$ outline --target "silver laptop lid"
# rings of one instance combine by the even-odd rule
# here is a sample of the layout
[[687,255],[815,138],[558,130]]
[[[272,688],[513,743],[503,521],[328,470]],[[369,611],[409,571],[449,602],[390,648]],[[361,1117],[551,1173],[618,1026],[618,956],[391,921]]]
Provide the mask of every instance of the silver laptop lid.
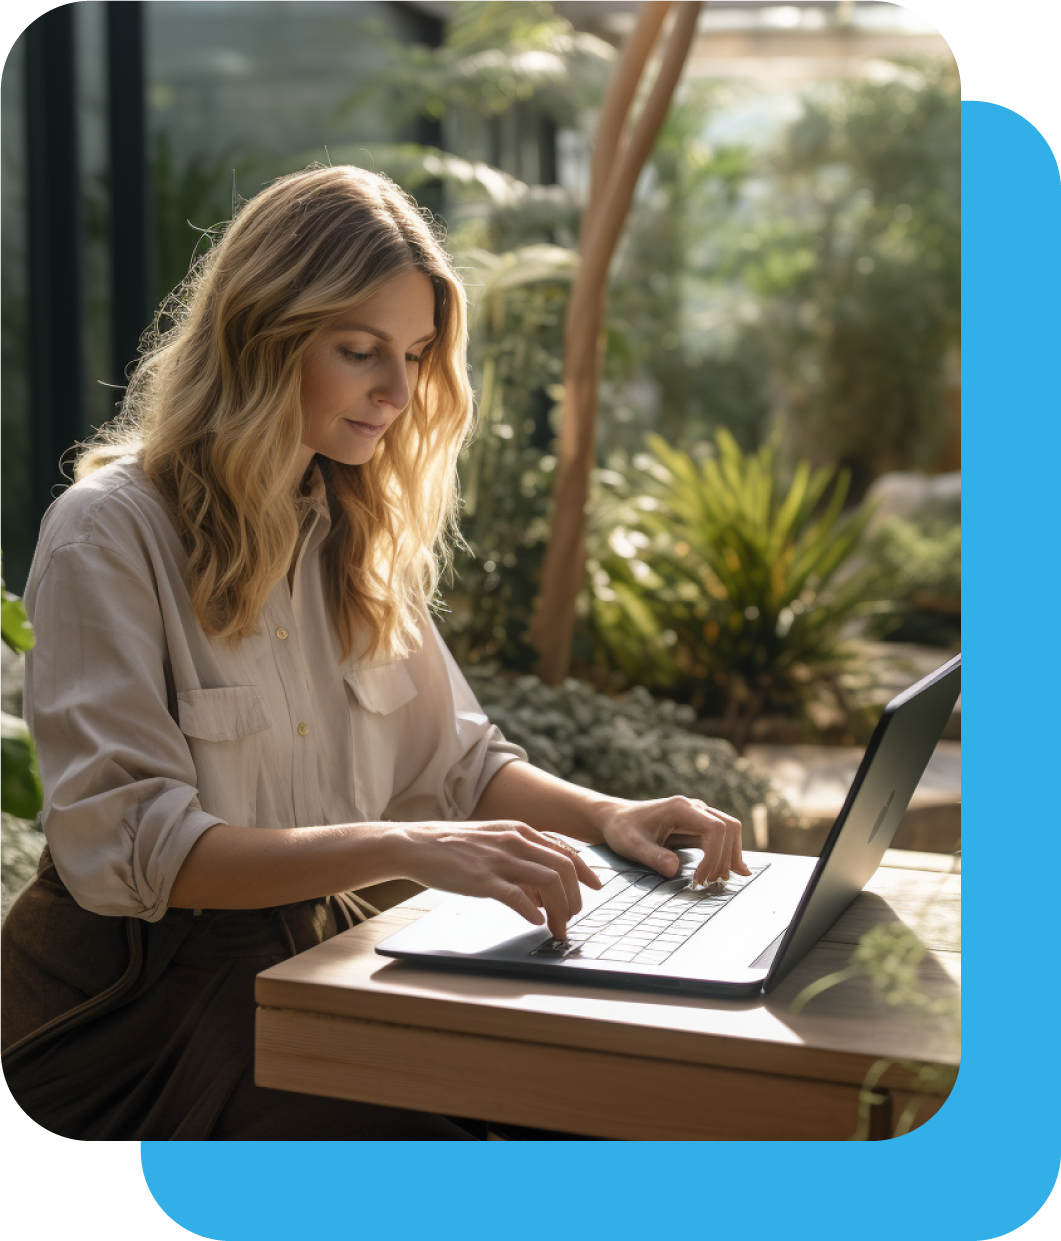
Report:
[[960,654],[890,701],[882,714],[842,808],[827,839],[818,862],[787,931],[779,941],[763,988],[770,991],[828,930],[873,875],[892,839],[949,719],[960,692]]

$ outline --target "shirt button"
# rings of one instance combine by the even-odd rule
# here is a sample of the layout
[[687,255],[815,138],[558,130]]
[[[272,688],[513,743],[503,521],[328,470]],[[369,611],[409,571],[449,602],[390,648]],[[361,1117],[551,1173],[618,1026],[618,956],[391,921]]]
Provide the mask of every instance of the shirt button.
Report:
[[298,733],[302,736],[307,736],[310,730],[309,725],[303,722],[298,724]]
[[286,640],[288,636],[288,632],[285,628],[281,627],[276,630],[276,637],[281,640]]

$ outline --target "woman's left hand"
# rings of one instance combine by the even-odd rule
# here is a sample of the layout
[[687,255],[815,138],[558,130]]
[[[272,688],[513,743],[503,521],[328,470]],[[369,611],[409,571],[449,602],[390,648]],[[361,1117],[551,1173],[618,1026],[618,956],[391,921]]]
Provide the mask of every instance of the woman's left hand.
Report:
[[740,821],[698,800],[676,796],[642,802],[628,801],[608,806],[599,825],[606,844],[615,851],[670,877],[680,869],[680,862],[673,850],[680,848],[702,849],[704,855],[694,874],[694,882],[701,884],[729,878],[731,872],[744,876],[751,873],[742,858]]

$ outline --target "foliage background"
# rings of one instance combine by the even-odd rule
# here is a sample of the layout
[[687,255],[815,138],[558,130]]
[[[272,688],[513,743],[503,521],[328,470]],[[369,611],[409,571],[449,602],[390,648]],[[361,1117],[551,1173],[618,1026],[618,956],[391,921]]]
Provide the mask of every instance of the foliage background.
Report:
[[[783,120],[738,124],[762,109],[759,88],[688,71],[641,183],[611,279],[596,495],[604,499],[615,476],[634,482],[651,433],[700,462],[726,429],[749,457],[773,442],[778,488],[787,487],[803,462],[848,470],[850,506],[885,469],[938,468],[948,459],[959,329],[959,90],[953,62],[946,58],[875,62],[863,76],[815,83],[790,99]],[[209,56],[201,39],[188,53],[186,80],[159,70],[149,84],[158,298],[180,278],[205,231],[231,213],[233,180],[247,197],[271,177],[319,159],[365,163],[389,172],[440,217],[473,301],[472,364],[479,405],[479,435],[461,463],[467,544],[444,596],[443,632],[461,662],[526,672],[533,660],[525,636],[550,516],[563,309],[577,257],[574,249],[596,109],[615,51],[607,42],[574,29],[545,2],[456,4],[439,43],[409,5],[300,5],[299,41],[285,41],[287,5],[254,5],[257,25],[225,26],[227,6],[210,7]],[[955,641],[954,617],[933,631],[907,622],[943,577],[951,599],[959,580],[957,520],[917,527],[917,557],[910,556],[911,531],[892,530],[871,553],[887,567],[921,565],[922,585],[893,576],[877,629]],[[19,368],[24,312],[15,264],[6,263],[4,516],[10,576],[18,590],[33,542],[25,517],[25,378]],[[575,670],[603,686],[674,686],[665,652],[637,673],[609,655],[621,635],[604,633],[601,590],[614,590],[617,566],[602,523],[577,637]],[[105,354],[107,291],[103,254],[109,191],[107,169],[87,143],[84,183],[91,293],[86,307],[91,367]],[[103,6],[77,7],[86,32],[84,123],[89,138],[100,121],[101,77],[91,30]],[[181,5],[150,6],[157,29],[178,43]],[[116,393],[99,385],[92,371],[90,414],[98,422],[112,411]],[[657,603],[643,579],[627,592],[646,609]],[[268,117],[269,139],[253,124],[256,111]]]

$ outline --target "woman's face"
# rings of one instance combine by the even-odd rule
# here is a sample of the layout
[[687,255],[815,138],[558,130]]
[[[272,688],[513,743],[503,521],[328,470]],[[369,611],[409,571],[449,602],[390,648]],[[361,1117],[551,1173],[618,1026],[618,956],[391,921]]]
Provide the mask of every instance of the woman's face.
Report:
[[350,466],[369,462],[380,439],[408,405],[417,382],[420,356],[434,334],[435,297],[431,279],[419,270],[395,278],[373,297],[361,302],[335,322],[318,344],[308,351],[303,362],[301,392],[303,427],[298,478],[302,477],[316,453]]

